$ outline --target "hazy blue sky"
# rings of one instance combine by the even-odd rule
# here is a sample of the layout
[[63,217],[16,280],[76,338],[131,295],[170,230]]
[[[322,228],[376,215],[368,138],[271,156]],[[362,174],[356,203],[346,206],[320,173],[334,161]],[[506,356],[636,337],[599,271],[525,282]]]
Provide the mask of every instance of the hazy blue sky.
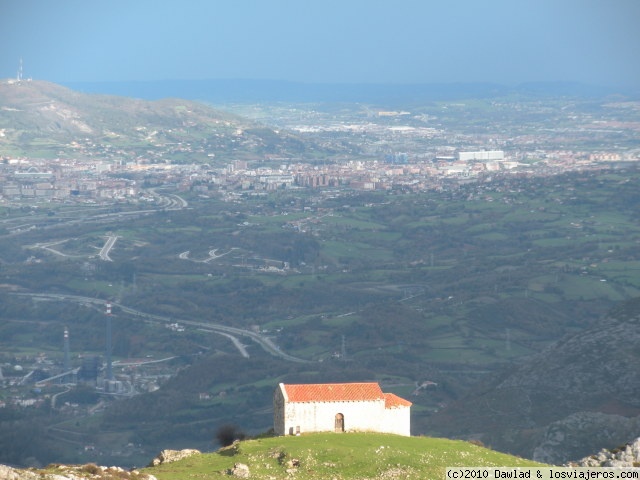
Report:
[[197,79],[273,79],[312,82],[422,83],[487,81],[508,84],[530,81],[578,81],[598,85],[640,85],[640,0],[223,0],[0,0],[0,78],[15,77],[20,57],[24,61],[24,76],[60,82],[126,80]]

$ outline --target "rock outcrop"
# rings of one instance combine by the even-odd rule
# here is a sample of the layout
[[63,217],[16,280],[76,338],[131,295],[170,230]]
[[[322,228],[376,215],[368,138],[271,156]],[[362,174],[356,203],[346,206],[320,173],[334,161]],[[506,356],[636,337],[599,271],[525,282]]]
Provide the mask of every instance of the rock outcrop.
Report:
[[[109,467],[92,464],[84,465],[51,465],[43,469],[23,469],[15,468],[0,464],[0,480],[96,480],[117,478],[121,480],[156,480],[155,476],[134,470],[126,470],[120,467],[113,466]],[[170,463],[193,455],[200,454],[199,450],[192,449],[178,450],[163,450],[148,466],[154,466],[166,463]]]
[[34,480],[41,477],[34,472],[23,470],[14,469],[14,468],[3,465],[0,465],[0,480]]
[[20,469],[14,468],[4,465],[0,465],[0,480],[91,480],[110,479],[117,478],[121,480],[157,480],[155,476],[142,473],[136,470],[129,471],[115,466],[110,467],[100,466],[93,464],[75,465],[71,466],[65,465],[50,466],[45,469]]
[[566,465],[576,467],[640,467],[640,436],[632,442],[612,450],[602,449],[598,454],[583,458],[575,462],[570,462]]
[[233,468],[228,471],[228,474],[237,478],[244,478],[242,479],[250,478],[250,472],[249,468],[246,464],[240,463],[236,463]]
[[537,445],[533,451],[532,459],[545,463],[556,464],[562,464],[568,459],[579,458],[587,452],[597,451],[605,445],[610,446],[623,444],[630,438],[634,438],[640,431],[640,417],[627,418],[623,416],[593,412],[578,412],[558,421],[551,423],[545,428],[542,438],[538,440]]
[[198,449],[192,449],[174,450],[166,449],[168,450],[163,450],[150,462],[149,466],[151,467],[163,464],[170,463],[201,453]]

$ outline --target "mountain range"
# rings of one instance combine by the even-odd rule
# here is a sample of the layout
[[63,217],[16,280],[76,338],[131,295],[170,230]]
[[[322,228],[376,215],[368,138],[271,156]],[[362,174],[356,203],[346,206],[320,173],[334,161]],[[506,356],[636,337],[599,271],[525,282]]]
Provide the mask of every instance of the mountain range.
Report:
[[619,94],[637,97],[640,92],[633,90],[590,85],[573,82],[530,82],[511,86],[495,83],[469,82],[426,84],[379,84],[373,83],[335,84],[309,83],[273,80],[218,79],[211,80],[114,81],[110,82],[69,82],[64,85],[75,90],[90,93],[105,93],[153,100],[171,97],[187,98],[212,103],[231,103],[298,102],[302,103],[317,102],[339,102],[349,103],[360,102],[383,105],[404,106],[418,103],[476,98],[490,98],[508,95],[515,95],[600,97]]

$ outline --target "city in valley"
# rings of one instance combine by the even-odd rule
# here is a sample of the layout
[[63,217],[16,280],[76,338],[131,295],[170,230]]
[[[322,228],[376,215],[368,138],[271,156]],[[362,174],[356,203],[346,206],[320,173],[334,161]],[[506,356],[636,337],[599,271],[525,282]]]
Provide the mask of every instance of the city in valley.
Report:
[[[418,192],[451,188],[461,184],[479,182],[489,185],[492,179],[507,176],[548,176],[570,171],[601,169],[620,162],[637,162],[640,158],[637,141],[640,130],[640,102],[604,101],[598,102],[549,98],[542,100],[444,102],[409,110],[386,110],[358,105],[227,105],[222,107],[257,121],[277,132],[282,128],[314,146],[301,153],[259,153],[234,157],[233,150],[256,141],[241,128],[225,121],[228,131],[213,138],[167,141],[166,136],[146,125],[137,126],[148,142],[144,149],[123,147],[116,137],[104,143],[94,137],[75,136],[69,143],[56,146],[61,156],[47,159],[0,152],[1,199],[5,205],[26,202],[41,207],[53,202],[151,204],[158,201],[156,187],[170,188],[173,193],[190,192],[235,200],[247,195],[286,189],[313,189],[337,193],[354,190]],[[227,142],[231,147],[222,161],[216,153]],[[10,128],[0,128],[0,145],[7,141]],[[58,117],[74,114],[59,107]],[[52,100],[46,108],[56,111],[56,103]]]

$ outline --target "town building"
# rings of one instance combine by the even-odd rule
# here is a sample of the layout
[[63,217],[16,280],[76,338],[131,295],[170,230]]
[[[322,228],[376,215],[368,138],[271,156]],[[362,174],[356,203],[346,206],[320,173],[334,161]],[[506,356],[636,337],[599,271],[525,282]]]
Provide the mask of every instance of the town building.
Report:
[[278,435],[293,435],[312,432],[373,432],[388,433],[410,436],[410,408],[412,403],[392,393],[383,393],[378,383],[367,383],[303,384],[279,384],[274,393],[274,432]]
[[458,152],[458,160],[463,161],[497,161],[504,160],[504,152],[496,150],[494,151],[484,151],[476,151]]

